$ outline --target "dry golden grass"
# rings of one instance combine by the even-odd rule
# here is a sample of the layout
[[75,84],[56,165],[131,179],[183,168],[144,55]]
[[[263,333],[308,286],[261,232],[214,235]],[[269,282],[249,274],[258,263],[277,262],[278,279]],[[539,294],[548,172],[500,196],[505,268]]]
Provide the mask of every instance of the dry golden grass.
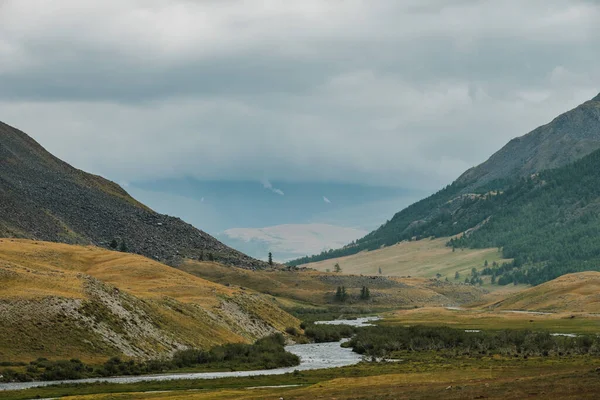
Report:
[[[427,278],[410,278],[386,277],[387,283],[365,277],[345,274],[324,273],[316,271],[281,271],[277,270],[253,271],[189,260],[179,268],[189,273],[217,283],[244,286],[260,292],[277,296],[279,304],[289,307],[309,305],[325,305],[334,303],[334,296],[337,286],[342,285],[346,287],[352,298],[346,305],[353,305],[375,307],[409,307],[429,305],[443,305],[483,301],[483,291],[470,285],[456,285]],[[369,286],[372,298],[370,302],[361,302],[357,300],[363,285]]]
[[282,310],[267,296],[237,287],[226,287],[137,255],[109,251],[89,246],[81,246],[13,239],[0,239],[0,361],[30,361],[38,357],[46,357],[51,359],[76,357],[88,362],[94,362],[116,355],[129,355],[136,357],[167,355],[177,347],[186,346],[205,348],[228,342],[250,342],[274,329],[281,331],[290,326],[299,327],[299,321]]
[[334,270],[334,264],[339,263],[344,274],[356,274],[377,275],[380,267],[385,276],[400,276],[435,277],[438,273],[453,280],[457,271],[464,277],[470,274],[472,268],[482,269],[486,259],[490,265],[495,261],[500,263],[504,262],[498,249],[458,249],[454,251],[445,245],[450,238],[441,238],[432,240],[426,239],[418,241],[404,242],[377,250],[303,265],[302,266],[316,269],[320,271]]
[[[63,244],[11,239],[0,239],[0,277],[8,283],[0,288],[0,296],[6,298],[12,297],[29,298],[51,296],[83,298],[81,274],[87,274],[127,292],[143,298],[159,298],[167,296],[182,302],[211,306],[218,305],[217,295],[234,295],[239,289],[228,288],[186,273],[144,257],[132,254],[109,251],[90,246],[76,246]],[[12,273],[17,272],[17,278]]]
[[411,310],[398,310],[387,314],[383,323],[387,325],[414,325],[447,326],[464,329],[479,329],[483,330],[496,329],[520,329],[543,330],[558,333],[600,333],[600,315],[580,314],[567,312],[550,314],[511,313],[507,311],[483,309],[467,309],[453,310],[437,307],[427,307]]
[[565,275],[556,279],[513,295],[494,304],[495,307],[505,310],[529,310],[536,311],[571,312],[600,313],[600,272],[583,272],[581,273],[571,274]]

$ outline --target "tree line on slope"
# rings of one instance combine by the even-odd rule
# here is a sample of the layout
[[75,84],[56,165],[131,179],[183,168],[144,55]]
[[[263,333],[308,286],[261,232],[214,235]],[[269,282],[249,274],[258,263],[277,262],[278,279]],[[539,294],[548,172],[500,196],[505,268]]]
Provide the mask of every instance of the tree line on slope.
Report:
[[539,284],[568,273],[600,269],[600,175],[597,171],[600,167],[600,150],[574,163],[558,169],[546,171],[518,182],[499,195],[480,200],[470,208],[476,213],[486,209],[490,219],[477,230],[458,239],[452,239],[448,245],[455,247],[483,248],[496,247],[502,248],[503,257],[515,259],[508,271],[503,271],[502,283],[518,283]]
[[[299,262],[310,262],[394,244],[402,240],[452,236],[467,232],[461,237],[451,239],[448,245],[454,248],[502,248],[503,257],[515,261],[494,272],[499,284],[514,283],[538,284],[568,273],[600,269],[600,181],[600,151],[596,151],[572,164],[557,169],[545,171],[527,178],[491,182],[477,190],[473,194],[460,197],[459,203],[446,201],[461,190],[461,185],[454,184],[397,214],[392,220],[374,232],[346,248],[299,260]],[[430,207],[439,210],[433,218],[414,223]]]

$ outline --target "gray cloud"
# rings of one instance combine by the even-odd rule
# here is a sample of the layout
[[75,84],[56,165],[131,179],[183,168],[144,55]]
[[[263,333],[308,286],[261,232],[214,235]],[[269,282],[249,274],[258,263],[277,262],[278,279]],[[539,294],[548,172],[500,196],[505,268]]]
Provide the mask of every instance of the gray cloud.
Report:
[[0,3],[0,119],[25,130],[56,154],[82,168],[122,181],[188,176],[204,179],[247,179],[259,181],[265,176],[278,181],[327,180],[433,188],[449,182],[465,169],[480,162],[511,138],[521,135],[600,91],[600,53],[598,47],[600,8],[597,2],[560,0],[504,1],[333,1],[309,0],[300,2],[262,1],[75,1],[6,0]]

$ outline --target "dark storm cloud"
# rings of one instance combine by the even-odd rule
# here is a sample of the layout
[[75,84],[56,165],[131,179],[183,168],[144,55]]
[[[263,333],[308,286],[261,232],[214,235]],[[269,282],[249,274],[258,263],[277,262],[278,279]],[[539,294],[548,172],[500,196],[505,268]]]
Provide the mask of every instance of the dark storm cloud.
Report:
[[481,161],[511,138],[520,135],[596,94],[600,88],[600,52],[598,47],[600,8],[597,2],[560,0],[454,1],[261,1],[55,1],[12,0],[0,2],[0,119],[26,130],[56,154],[88,170],[121,180],[193,176],[201,179],[326,180],[431,188],[449,182],[465,169]]

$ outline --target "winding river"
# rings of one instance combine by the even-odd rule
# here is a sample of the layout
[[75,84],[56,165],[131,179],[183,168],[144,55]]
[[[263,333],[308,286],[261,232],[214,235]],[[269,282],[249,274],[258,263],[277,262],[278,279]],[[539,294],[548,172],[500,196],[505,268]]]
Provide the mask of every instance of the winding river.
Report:
[[[209,379],[243,377],[253,376],[280,375],[292,372],[342,367],[356,364],[360,362],[362,358],[359,354],[354,353],[351,349],[340,347],[343,342],[287,345],[286,350],[300,357],[301,362],[298,366],[265,370],[243,371],[190,373],[132,376],[96,378],[62,381],[45,381],[10,383],[0,384],[0,391],[15,390],[21,390],[38,387],[61,384],[76,384],[104,382],[125,384],[152,381],[164,381],[184,379]],[[354,326],[369,326],[371,321],[376,320],[376,317],[320,322],[328,324],[346,324]]]

